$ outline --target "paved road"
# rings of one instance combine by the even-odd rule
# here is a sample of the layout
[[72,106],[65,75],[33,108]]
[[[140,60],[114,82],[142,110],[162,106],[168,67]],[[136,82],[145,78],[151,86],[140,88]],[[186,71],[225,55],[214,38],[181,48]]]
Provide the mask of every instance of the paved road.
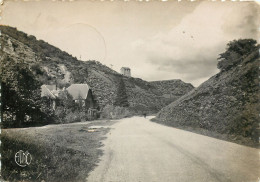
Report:
[[251,148],[193,133],[165,126],[151,122],[149,118],[133,117],[124,119],[112,126],[111,132],[107,134],[108,138],[104,142],[104,153],[99,164],[90,174],[87,180],[89,182],[196,182],[230,182],[257,182],[260,170],[259,154],[257,149]]

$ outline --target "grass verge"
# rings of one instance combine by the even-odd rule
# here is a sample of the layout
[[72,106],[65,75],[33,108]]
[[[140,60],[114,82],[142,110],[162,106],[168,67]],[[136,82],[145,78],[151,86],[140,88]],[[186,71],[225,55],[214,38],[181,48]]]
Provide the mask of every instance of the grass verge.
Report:
[[[89,172],[94,169],[103,151],[99,148],[103,145],[101,141],[105,138],[105,134],[109,131],[109,128],[99,128],[93,131],[89,132],[88,127],[95,125],[107,126],[113,124],[114,121],[94,121],[96,122],[84,124],[78,123],[58,125],[50,125],[42,127],[15,129],[6,129],[2,130],[1,140],[2,140],[1,152],[2,156],[2,176],[4,181],[30,181],[63,182],[86,181]],[[27,151],[31,154],[32,158],[31,164],[25,167],[21,167],[16,164],[14,159],[15,153],[20,150]]]
[[199,134],[215,138],[231,142],[255,148],[259,148],[260,147],[259,143],[254,142],[250,137],[245,137],[237,135],[226,134],[222,134],[217,132],[211,131],[201,128],[196,128],[189,126],[183,126],[171,123],[171,125],[169,125],[163,122],[156,118],[152,118],[150,121],[167,126],[176,128]]

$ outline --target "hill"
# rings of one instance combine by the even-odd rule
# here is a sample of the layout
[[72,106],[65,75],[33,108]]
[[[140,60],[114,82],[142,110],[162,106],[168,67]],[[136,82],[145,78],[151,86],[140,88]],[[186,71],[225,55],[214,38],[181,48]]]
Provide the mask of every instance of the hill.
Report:
[[170,80],[154,81],[150,82],[161,94],[162,92],[162,96],[168,100],[166,101],[170,103],[176,100],[190,91],[194,88],[192,84],[188,84],[184,82],[179,79],[174,79],[176,80]]
[[[15,28],[7,26],[0,26],[0,28],[2,33],[1,38],[2,49],[1,66],[6,69],[1,69],[1,75],[4,81],[6,76],[12,78],[6,81],[6,85],[11,84],[12,81],[17,81],[18,76],[10,75],[14,72],[17,72],[17,68],[23,65],[36,84],[35,89],[38,92],[34,95],[39,96],[39,89],[41,84],[56,84],[60,87],[68,86],[73,83],[87,83],[91,88],[95,99],[101,111],[106,105],[117,105],[122,107],[126,107],[138,114],[143,112],[154,113],[158,112],[161,108],[169,103],[169,98],[165,97],[162,93],[166,93],[162,87],[167,86],[165,85],[156,86],[158,85],[156,84],[145,81],[139,78],[127,77],[120,74],[97,61],[82,61],[65,52],[54,46],[53,46],[42,40],[38,40],[33,36],[20,31]],[[178,83],[173,82],[171,86],[178,90],[185,89],[181,92],[172,92],[172,96],[175,98],[179,98],[183,94],[191,90],[190,84],[187,84],[179,80]],[[13,84],[12,88],[13,90],[18,86]],[[26,99],[30,101],[30,94]],[[184,85],[188,85],[188,87],[182,86]],[[122,101],[119,99],[125,99]],[[119,103],[125,103],[122,105]]]
[[201,85],[169,105],[163,108],[156,116],[156,122],[162,123],[171,126],[184,128],[187,127],[191,127],[194,132],[197,129],[202,129],[232,136],[233,141],[244,138],[249,138],[258,143],[258,136],[257,129],[258,125],[259,101],[258,71],[259,67],[259,46],[252,45],[248,52],[239,53],[238,50],[242,50],[247,48],[250,41],[255,44],[257,41],[247,40],[234,41],[228,44],[228,48],[226,52],[220,55],[221,60],[218,65],[221,70],[219,73],[213,76]]

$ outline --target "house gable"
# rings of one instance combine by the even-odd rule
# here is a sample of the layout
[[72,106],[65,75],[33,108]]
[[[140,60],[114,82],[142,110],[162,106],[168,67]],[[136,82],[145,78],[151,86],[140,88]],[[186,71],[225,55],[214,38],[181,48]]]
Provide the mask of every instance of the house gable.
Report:
[[77,99],[81,98],[85,100],[87,99],[89,91],[90,90],[88,85],[86,84],[73,84],[67,88],[68,93],[73,97],[73,100],[79,100]]
[[50,85],[42,85],[41,88],[41,97],[46,97],[55,99],[56,97],[51,91],[50,89],[53,87]]

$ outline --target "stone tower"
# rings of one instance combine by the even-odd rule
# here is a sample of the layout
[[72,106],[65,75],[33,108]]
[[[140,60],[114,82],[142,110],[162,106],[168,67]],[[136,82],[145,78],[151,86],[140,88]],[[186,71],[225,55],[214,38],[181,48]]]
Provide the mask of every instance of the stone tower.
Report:
[[131,69],[127,67],[122,67],[120,70],[121,74],[125,76],[131,77]]

